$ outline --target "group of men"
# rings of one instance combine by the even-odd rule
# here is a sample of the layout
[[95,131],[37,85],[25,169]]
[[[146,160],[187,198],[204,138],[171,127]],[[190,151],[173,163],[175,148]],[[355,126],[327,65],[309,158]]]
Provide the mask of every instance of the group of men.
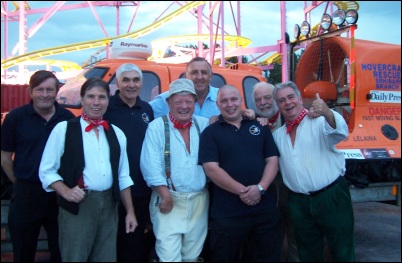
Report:
[[[219,89],[211,86],[212,68],[205,59],[196,57],[187,64],[186,77],[172,82],[168,91],[161,94],[148,104],[139,98],[143,80],[142,71],[135,64],[122,64],[116,72],[118,91],[109,98],[109,85],[100,79],[88,79],[81,88],[82,115],[74,118],[72,114],[57,104],[56,97],[59,87],[57,79],[50,71],[38,71],[32,76],[29,87],[32,100],[29,104],[10,112],[2,125],[1,163],[5,172],[14,183],[13,197],[10,204],[9,223],[14,253],[14,261],[34,261],[37,238],[42,224],[47,231],[52,261],[148,261],[146,234],[150,221],[155,238],[155,252],[158,261],[199,261],[209,231],[208,243],[212,261],[236,261],[243,257],[255,261],[324,261],[324,247],[326,241],[334,261],[354,261],[353,213],[348,186],[343,176],[345,172],[345,160],[334,146],[348,136],[348,130],[344,119],[317,96],[309,110],[304,108],[300,92],[293,82],[280,83],[276,87],[264,82],[257,83],[253,93],[257,118],[246,118],[252,113],[242,110],[242,98],[238,89],[230,85],[225,85]],[[281,255],[284,238],[287,242],[288,257]]]

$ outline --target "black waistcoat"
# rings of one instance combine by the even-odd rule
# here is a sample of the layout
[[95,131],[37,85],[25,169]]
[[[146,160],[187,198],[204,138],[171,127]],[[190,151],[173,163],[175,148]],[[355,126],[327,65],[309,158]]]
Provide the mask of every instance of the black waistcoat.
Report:
[[[72,188],[76,186],[79,178],[82,174],[85,166],[85,162],[83,144],[83,139],[80,121],[80,117],[71,119],[67,123],[67,127],[64,152],[61,158],[59,173],[68,187]],[[112,125],[109,124],[109,131],[105,131],[110,150],[110,160],[112,169],[113,181],[112,190],[114,199],[119,202],[120,196],[120,192],[118,178],[118,171],[120,156],[120,145]],[[78,214],[79,210],[79,203],[70,202],[63,198],[62,196],[58,195],[58,202],[61,207],[73,214]]]

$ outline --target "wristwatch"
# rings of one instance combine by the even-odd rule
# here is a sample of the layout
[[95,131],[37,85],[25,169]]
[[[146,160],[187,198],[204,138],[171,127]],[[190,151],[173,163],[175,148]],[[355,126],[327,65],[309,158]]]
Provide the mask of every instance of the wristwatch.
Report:
[[257,184],[259,190],[261,195],[265,194],[265,191],[263,187],[259,184]]

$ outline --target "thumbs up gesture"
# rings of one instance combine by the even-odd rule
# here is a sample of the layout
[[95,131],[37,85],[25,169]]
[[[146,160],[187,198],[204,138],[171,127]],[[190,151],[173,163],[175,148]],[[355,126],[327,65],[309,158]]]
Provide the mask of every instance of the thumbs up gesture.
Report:
[[316,93],[316,99],[312,102],[312,106],[309,108],[308,115],[311,118],[315,118],[320,116],[324,116],[327,114],[329,114],[330,110],[325,102],[320,98],[319,93]]

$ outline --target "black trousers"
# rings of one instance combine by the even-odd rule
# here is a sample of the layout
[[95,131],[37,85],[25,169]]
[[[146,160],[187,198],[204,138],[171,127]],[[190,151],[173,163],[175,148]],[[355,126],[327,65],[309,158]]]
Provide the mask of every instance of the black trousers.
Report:
[[46,192],[39,181],[33,182],[18,179],[14,184],[13,194],[10,201],[8,221],[8,225],[13,248],[14,262],[34,262],[38,239],[41,227],[43,226],[47,233],[48,245],[51,256],[50,262],[61,262],[61,258],[58,239],[58,213],[57,194],[54,192]]
[[133,233],[126,233],[125,226],[126,211],[121,202],[119,205],[119,220],[117,238],[117,262],[147,262],[154,245],[155,239],[152,229],[148,229],[150,224],[149,207],[150,197],[133,197],[133,202],[135,214],[138,223],[137,227]]
[[243,248],[246,247],[248,251],[247,252],[251,262],[280,262],[283,240],[283,229],[280,220],[279,214],[277,210],[272,210],[250,215],[222,218],[211,218],[210,223],[211,228],[210,236],[211,260],[215,262],[240,262],[242,257],[241,253]]

